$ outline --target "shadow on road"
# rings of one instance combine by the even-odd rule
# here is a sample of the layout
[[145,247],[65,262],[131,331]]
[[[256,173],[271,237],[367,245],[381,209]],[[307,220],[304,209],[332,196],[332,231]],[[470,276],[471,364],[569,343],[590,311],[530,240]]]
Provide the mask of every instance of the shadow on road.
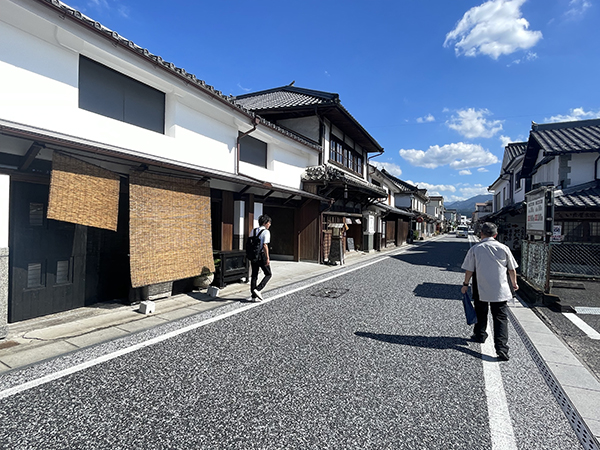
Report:
[[381,334],[357,331],[355,335],[359,337],[363,337],[393,344],[397,344],[416,347],[434,349],[453,349],[474,357],[488,361],[496,361],[496,359],[486,355],[482,355],[481,353],[468,348],[469,340],[465,338],[446,336],[439,336],[401,335],[397,335]]
[[[410,250],[405,253],[390,256],[390,258],[396,259],[413,265],[439,267],[448,271],[457,272],[462,272],[460,265],[469,248],[464,241],[456,242],[457,243],[443,241],[441,242],[433,242],[419,246],[418,249]],[[456,262],[456,255],[460,255],[460,263]]]
[[424,282],[416,286],[413,292],[417,297],[453,300],[462,300],[461,287],[460,285],[455,285],[439,283]]

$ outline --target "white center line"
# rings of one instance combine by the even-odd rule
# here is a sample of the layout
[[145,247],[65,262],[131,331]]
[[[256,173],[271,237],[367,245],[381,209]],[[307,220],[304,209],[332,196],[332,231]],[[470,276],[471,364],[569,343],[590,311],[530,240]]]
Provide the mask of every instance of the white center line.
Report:
[[[486,397],[487,401],[490,430],[492,442],[492,450],[510,450],[517,449],[516,440],[514,434],[501,373],[499,365],[500,363],[496,360],[492,337],[491,335],[481,347]],[[490,318],[488,321],[488,329],[494,329]]]
[[600,333],[599,333],[574,313],[568,313],[564,312],[563,315],[568,319],[581,330],[591,339],[600,340]]

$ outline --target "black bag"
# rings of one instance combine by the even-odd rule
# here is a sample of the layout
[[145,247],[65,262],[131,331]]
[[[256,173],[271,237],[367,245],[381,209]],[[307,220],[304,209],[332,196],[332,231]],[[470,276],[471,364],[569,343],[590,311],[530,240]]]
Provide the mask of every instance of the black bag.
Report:
[[264,230],[263,228],[256,236],[248,236],[246,243],[246,257],[249,261],[253,262],[257,262],[260,260],[263,249],[263,247],[261,244],[260,236]]

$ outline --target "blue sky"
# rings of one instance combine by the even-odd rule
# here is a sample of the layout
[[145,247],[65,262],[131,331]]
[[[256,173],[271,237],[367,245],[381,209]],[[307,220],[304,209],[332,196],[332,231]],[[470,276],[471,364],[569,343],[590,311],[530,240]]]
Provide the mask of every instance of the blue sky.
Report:
[[447,203],[487,192],[487,188],[499,175],[505,143],[527,140],[532,121],[539,123],[600,118],[600,90],[597,85],[600,72],[600,0],[391,0],[387,1],[313,0],[294,2],[269,0],[247,1],[79,0],[65,2],[130,40],[206,81],[225,94],[235,95],[286,85],[294,81],[297,87],[338,93],[342,103],[384,148],[386,153],[372,160],[400,178],[428,189],[429,194],[443,195]]

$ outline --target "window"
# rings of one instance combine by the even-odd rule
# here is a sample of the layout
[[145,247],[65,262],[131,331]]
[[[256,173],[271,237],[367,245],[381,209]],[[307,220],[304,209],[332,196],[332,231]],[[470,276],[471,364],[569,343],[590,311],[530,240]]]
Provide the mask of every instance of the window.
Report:
[[70,260],[64,260],[62,261],[57,261],[57,266],[56,273],[55,284],[65,284],[71,282],[70,269]]
[[246,136],[240,139],[240,161],[266,168],[267,166],[267,144],[250,136]]
[[583,239],[583,229],[582,222],[563,222],[562,231],[564,237],[564,241],[569,242],[581,242]]
[[42,263],[29,263],[27,269],[27,288],[35,288],[43,286],[43,282],[42,277],[43,274],[42,269]]
[[39,227],[43,226],[44,210],[44,204],[38,203],[29,203],[29,225],[33,227]]
[[347,146],[347,144],[343,143],[332,136],[330,142],[330,160],[335,162],[363,176],[363,163],[362,156],[357,152]]
[[83,56],[79,58],[79,108],[153,131],[164,134],[165,108],[165,94],[159,91]]
[[521,187],[521,171],[520,171],[516,173],[514,182],[515,190],[515,191],[520,189]]

